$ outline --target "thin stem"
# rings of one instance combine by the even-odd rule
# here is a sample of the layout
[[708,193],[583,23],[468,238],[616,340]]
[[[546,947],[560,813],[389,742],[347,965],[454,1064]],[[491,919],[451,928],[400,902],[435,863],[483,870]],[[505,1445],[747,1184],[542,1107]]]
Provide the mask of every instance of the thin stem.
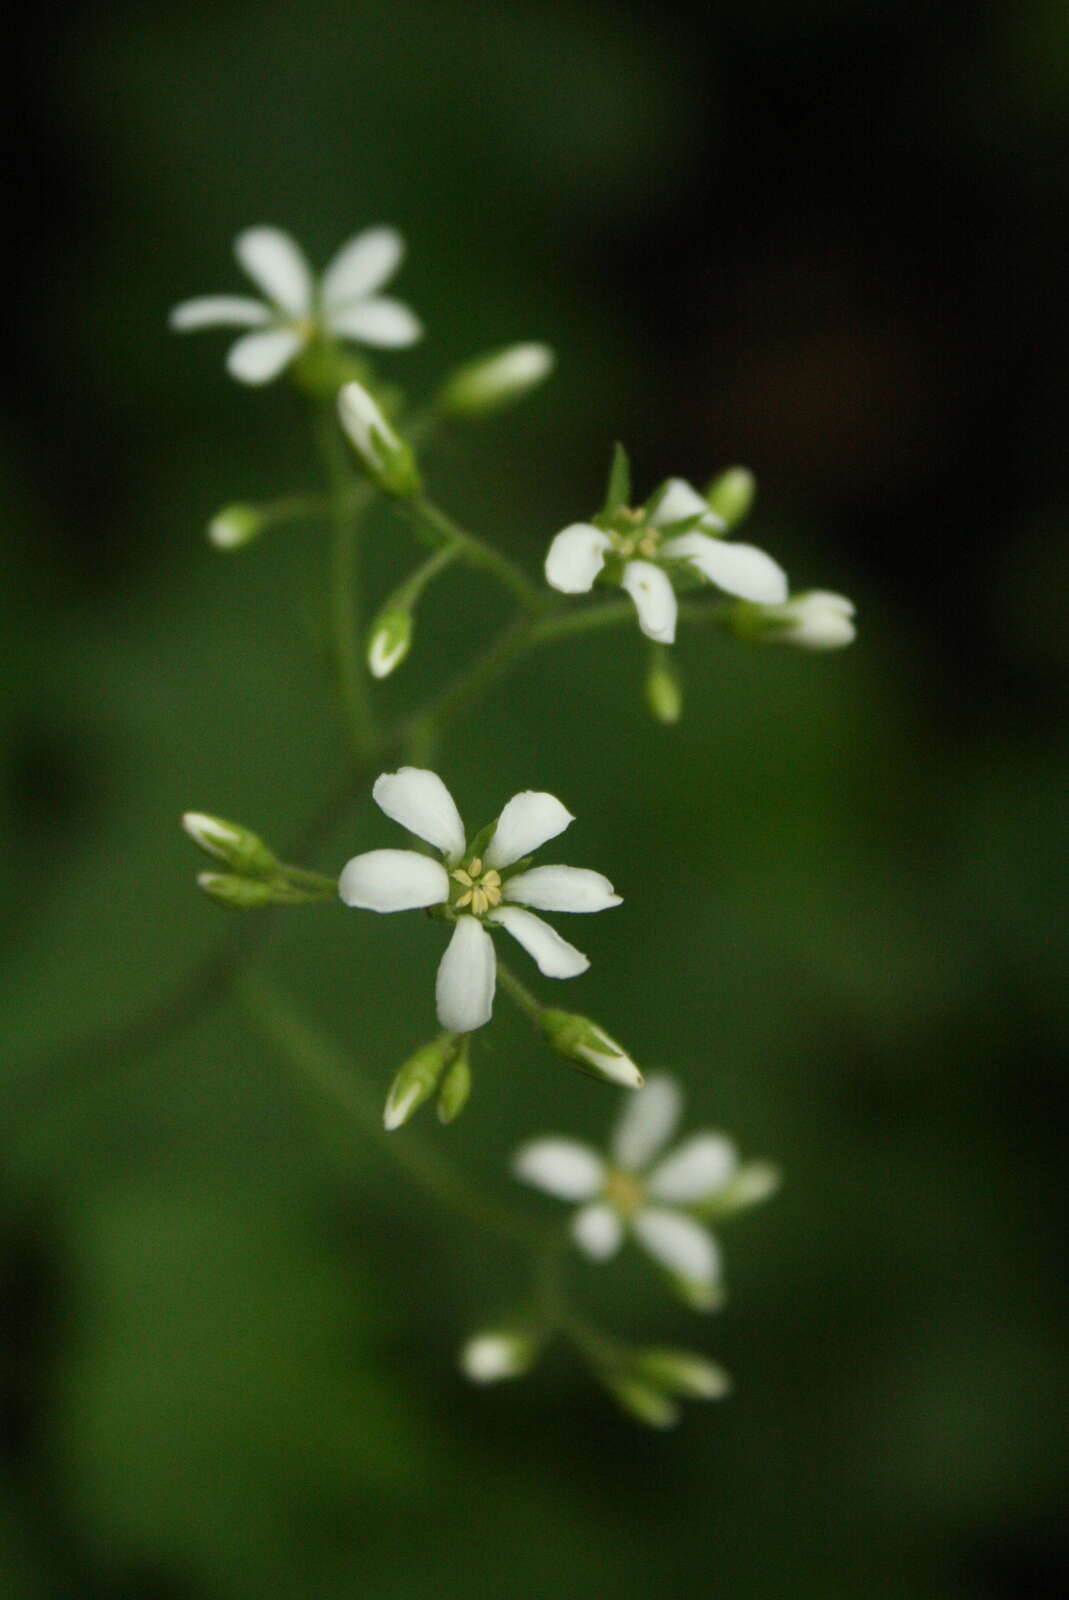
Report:
[[540,1028],[542,1015],[546,1009],[533,994],[514,974],[508,966],[499,960],[497,964],[497,976],[500,983],[518,1007],[533,1024],[536,1028]]
[[325,405],[319,413],[319,444],[329,481],[333,528],[329,581],[331,628],[334,657],[340,692],[358,758],[368,755],[375,743],[373,714],[360,647],[361,627],[360,578],[358,558],[358,511],[370,498],[370,488],[357,500],[345,452],[345,446],[331,406]]
[[532,582],[519,566],[483,540],[463,529],[440,508],[423,496],[404,503],[404,508],[418,530],[437,544],[456,544],[463,559],[470,565],[485,570],[513,592],[527,611],[537,615],[546,609],[547,599],[542,590]]
[[523,1215],[486,1198],[472,1188],[450,1163],[411,1133],[389,1134],[383,1126],[377,1095],[355,1071],[351,1057],[304,1018],[289,998],[261,975],[244,974],[235,987],[235,997],[250,1021],[297,1073],[351,1117],[371,1140],[388,1151],[396,1162],[439,1203],[472,1223],[539,1252],[548,1248],[552,1238]]
[[401,732],[405,744],[426,742],[430,738],[436,741],[445,726],[483,694],[528,647],[533,625],[528,617],[517,619],[502,631],[486,650],[457,674],[441,693],[407,721]]

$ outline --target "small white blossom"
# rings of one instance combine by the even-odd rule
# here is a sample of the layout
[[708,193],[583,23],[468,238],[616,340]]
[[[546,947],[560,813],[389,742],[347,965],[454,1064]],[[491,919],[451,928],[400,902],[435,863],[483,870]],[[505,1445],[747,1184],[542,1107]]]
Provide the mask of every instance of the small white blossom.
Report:
[[288,234],[274,227],[259,226],[243,230],[234,243],[239,264],[266,298],[221,295],[200,297],[180,303],[170,314],[170,327],[177,332],[213,327],[242,327],[250,330],[231,347],[226,360],[231,375],[245,384],[259,385],[273,380],[314,338],[335,338],[375,347],[405,347],[422,337],[421,323],[407,305],[377,292],[396,272],[403,255],[403,240],[394,229],[380,225],[360,232],[336,254],[317,283],[302,250]]
[[734,1144],[722,1134],[704,1131],[692,1135],[666,1154],[662,1153],[676,1127],[681,1109],[681,1092],[671,1076],[652,1075],[641,1090],[629,1096],[612,1134],[609,1159],[575,1140],[554,1137],[535,1140],[517,1150],[512,1171],[521,1180],[578,1206],[570,1225],[573,1240],[590,1257],[604,1261],[617,1252],[627,1232],[670,1277],[691,1304],[702,1310],[716,1305],[720,1271],[720,1253],[712,1233],[692,1214],[723,1198],[730,1199],[747,1168],[741,1167]]
[[523,1332],[507,1329],[484,1331],[469,1338],[461,1349],[459,1362],[462,1373],[473,1383],[488,1384],[523,1375],[529,1370],[537,1355],[537,1346],[531,1336]]
[[568,595],[588,592],[597,580],[624,588],[634,603],[641,631],[656,642],[674,643],[678,608],[674,580],[699,578],[726,593],[762,605],[777,605],[787,601],[788,585],[782,567],[770,556],[755,546],[726,539],[726,523],[688,482],[674,477],[641,509],[619,506],[603,512],[595,522],[572,524],[554,536],[545,561],[545,577],[551,586]]
[[482,845],[470,844],[455,802],[440,777],[432,771],[407,766],[377,778],[372,795],[386,815],[431,845],[441,855],[441,861],[411,850],[381,849],[360,854],[346,863],[339,880],[340,898],[350,906],[382,912],[438,907],[453,927],[450,942],[439,966],[436,986],[437,1014],[442,1027],[457,1034],[470,1032],[490,1020],[496,981],[496,958],[490,929],[502,927],[528,952],[544,975],[564,979],[586,971],[590,961],[536,914],[536,910],[585,913],[600,911],[622,903],[608,879],[594,871],[559,865],[527,867],[526,857],[565,830],[573,818],[559,800],[549,793],[527,791],[511,797]]

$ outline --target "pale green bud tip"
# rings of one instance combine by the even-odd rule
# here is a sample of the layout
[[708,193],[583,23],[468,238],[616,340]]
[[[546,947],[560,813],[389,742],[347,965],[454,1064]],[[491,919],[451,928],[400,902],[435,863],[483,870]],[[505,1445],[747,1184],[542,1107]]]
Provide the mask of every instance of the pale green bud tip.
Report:
[[529,1336],[509,1330],[494,1330],[475,1335],[464,1344],[460,1353],[460,1369],[472,1383],[488,1384],[523,1375],[533,1364],[537,1352],[535,1343]]
[[366,388],[356,382],[350,382],[341,389],[338,396],[338,413],[343,428],[373,482],[386,493],[401,498],[410,498],[420,490],[420,480],[414,457],[407,443],[400,438],[386,419],[378,403]]
[[622,1087],[639,1089],[644,1081],[641,1072],[619,1044],[594,1022],[582,1016],[547,1008],[541,1015],[541,1025],[552,1048],[586,1073]]
[[693,1352],[658,1348],[644,1351],[636,1362],[636,1371],[640,1377],[674,1394],[693,1399],[715,1399],[725,1397],[732,1388],[730,1376],[722,1367]]
[[725,470],[712,480],[706,491],[706,497],[712,508],[723,520],[728,529],[743,519],[751,509],[756,493],[756,479],[750,470],[741,466],[735,466]]
[[439,1038],[424,1046],[405,1062],[397,1072],[386,1101],[383,1119],[385,1129],[392,1132],[402,1126],[429,1097],[435,1090],[447,1062],[455,1049],[456,1035],[443,1033]]
[[651,665],[646,682],[646,699],[653,716],[664,725],[673,725],[680,720],[683,704],[681,683],[669,664],[662,658],[658,658]]
[[660,1389],[637,1379],[627,1378],[605,1379],[607,1388],[624,1411],[636,1420],[648,1426],[665,1430],[675,1425],[679,1419],[679,1408],[669,1396]]
[[241,874],[263,875],[273,873],[278,866],[277,859],[256,834],[238,824],[211,815],[187,811],[181,818],[182,827],[197,846],[209,856],[224,863]]
[[404,660],[410,649],[412,637],[412,617],[410,612],[404,609],[392,608],[379,613],[369,633],[367,659],[370,672],[377,679],[385,678]]
[[439,408],[449,414],[472,417],[490,414],[519,400],[548,377],[555,365],[555,353],[545,344],[530,342],[516,344],[475,359],[458,369],[446,383],[439,397]]
[[211,898],[231,908],[240,910],[256,908],[275,903],[277,898],[274,888],[269,884],[262,881],[225,873],[203,872],[197,875],[197,886]]
[[222,509],[211,520],[207,529],[208,540],[216,548],[222,550],[235,550],[247,545],[262,531],[263,519],[261,512],[253,505],[235,504]]

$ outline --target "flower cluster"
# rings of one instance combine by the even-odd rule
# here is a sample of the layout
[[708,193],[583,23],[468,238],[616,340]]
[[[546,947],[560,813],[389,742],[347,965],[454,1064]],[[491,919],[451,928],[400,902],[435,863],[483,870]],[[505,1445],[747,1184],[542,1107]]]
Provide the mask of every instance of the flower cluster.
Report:
[[387,816],[435,848],[440,860],[412,850],[378,849],[351,858],[341,873],[338,890],[345,905],[384,913],[432,907],[452,928],[450,942],[439,966],[436,987],[437,1015],[443,1029],[463,1034],[483,1026],[491,1017],[496,978],[496,962],[492,932],[503,928],[526,950],[546,977],[569,978],[588,970],[588,958],[534,912],[592,913],[621,904],[608,879],[596,871],[560,865],[529,866],[528,857],[542,845],[559,835],[574,819],[560,801],[546,792],[525,791],[507,802],[496,822],[469,842],[457,806],[441,778],[430,770],[405,767],[377,778],[372,796]]
[[225,295],[204,296],[182,302],[171,311],[170,326],[177,332],[214,327],[239,327],[251,329],[232,346],[226,359],[229,372],[240,382],[259,386],[274,379],[315,339],[341,339],[373,347],[406,347],[420,339],[423,329],[417,317],[405,304],[378,292],[395,273],[405,252],[401,237],[393,228],[378,226],[361,231],[338,251],[317,283],[302,251],[290,235],[274,227],[258,226],[243,230],[234,243],[239,264],[266,298]]

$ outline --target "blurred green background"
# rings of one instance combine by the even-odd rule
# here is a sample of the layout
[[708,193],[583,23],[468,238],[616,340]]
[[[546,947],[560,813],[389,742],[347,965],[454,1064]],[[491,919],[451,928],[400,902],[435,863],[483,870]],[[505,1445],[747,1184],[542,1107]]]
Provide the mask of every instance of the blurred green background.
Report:
[[[1059,1366],[1061,1049],[1066,1033],[1057,861],[1064,809],[1065,255],[1069,34],[1061,0],[926,7],[851,0],[727,5],[215,3],[20,15],[12,71],[16,287],[9,302],[4,542],[5,1113],[0,1141],[4,1439],[0,1593],[180,1600],[690,1595],[943,1599],[1064,1593],[1065,1377]],[[229,241],[255,221],[290,227],[318,263],[357,228],[382,219],[403,229],[411,251],[395,290],[426,318],[429,339],[383,368],[417,395],[459,358],[514,338],[544,337],[560,350],[559,375],[520,411],[447,438],[429,466],[437,497],[536,571],[550,534],[595,507],[612,438],[628,441],[641,487],[747,460],[763,485],[752,537],[781,556],[796,582],[846,590],[862,611],[857,647],[827,660],[745,649],[704,631],[681,638],[688,713],[675,731],[647,720],[636,630],[544,654],[454,731],[437,764],[473,820],[527,785],[555,790],[577,814],[568,854],[613,876],[627,905],[587,933],[593,968],[567,995],[688,1085],[689,1115],[785,1167],[782,1196],[727,1235],[730,1304],[708,1321],[673,1308],[636,1258],[573,1271],[576,1291],[628,1333],[703,1347],[735,1374],[736,1394],[661,1438],[631,1426],[563,1355],[508,1391],[472,1392],[455,1373],[456,1344],[523,1288],[516,1254],[432,1208],[377,1149],[335,1122],[328,1148],[320,1108],[223,1000],[145,1048],[64,1048],[166,996],[228,925],[191,887],[196,860],[175,819],[189,805],[241,818],[277,842],[298,832],[345,767],[311,626],[323,551],[314,529],[281,532],[231,559],[208,550],[202,526],[220,504],[313,484],[305,419],[283,384],[253,394],[223,375],[224,337],[169,338],[166,309],[189,294],[242,288]],[[381,924],[329,907],[284,916],[262,955],[380,1088],[429,1027],[437,940],[416,918]],[[493,1192],[509,1196],[508,1152],[539,1130],[601,1138],[617,1100],[545,1055],[504,1007],[478,1052],[473,1104],[441,1142]],[[383,701],[409,705],[500,620],[494,586],[450,573],[427,606],[416,649]],[[365,806],[342,820],[309,863],[330,870],[391,833]],[[371,587],[383,595],[415,546],[385,512],[374,521]]]

